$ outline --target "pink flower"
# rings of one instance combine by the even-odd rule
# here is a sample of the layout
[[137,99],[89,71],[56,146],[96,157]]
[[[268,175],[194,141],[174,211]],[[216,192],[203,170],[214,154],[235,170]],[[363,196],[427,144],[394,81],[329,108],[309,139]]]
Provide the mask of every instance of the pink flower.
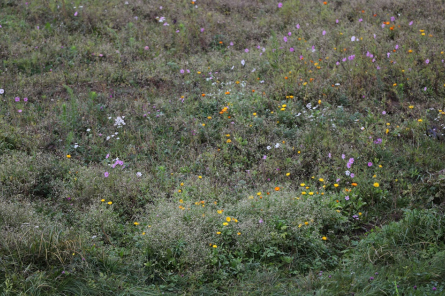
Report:
[[300,25],[298,23],[296,26],[297,29],[300,29]]
[[326,35],[326,31],[324,30],[322,33],[323,36]]
[[245,51],[247,54],[249,51],[249,49],[246,48]]
[[203,31],[206,29],[202,28],[200,30],[201,32],[205,32]]
[[74,16],[77,16],[78,14],[77,10],[74,14]]
[[281,3],[282,2],[278,3],[278,8],[280,8],[284,5]]
[[15,102],[19,102],[20,100],[20,98],[19,97],[15,97]]
[[429,62],[429,59],[426,59],[425,62],[427,64],[429,64],[430,60]]
[[359,18],[359,22],[362,22],[364,20],[360,19]]
[[21,113],[23,111],[20,109],[19,108],[18,113]]
[[292,33],[290,32],[288,32],[288,36],[291,36]]
[[368,162],[368,167],[371,167],[373,165],[372,162]]
[[339,22],[339,20],[337,18],[336,21],[337,25]]
[[149,50],[149,46],[145,46],[144,49],[145,50]]
[[294,52],[294,48],[291,47],[289,50],[291,51],[289,52]]
[[410,27],[413,23],[413,22],[412,20],[409,24]]
[[184,74],[184,69],[181,69],[180,72],[182,74]]
[[107,172],[106,173],[105,171],[104,176],[106,179],[109,175],[109,173]]
[[27,102],[28,100],[28,98],[26,96],[23,100],[25,101],[23,102]]
[[288,41],[287,37],[283,37],[284,42],[287,42]]

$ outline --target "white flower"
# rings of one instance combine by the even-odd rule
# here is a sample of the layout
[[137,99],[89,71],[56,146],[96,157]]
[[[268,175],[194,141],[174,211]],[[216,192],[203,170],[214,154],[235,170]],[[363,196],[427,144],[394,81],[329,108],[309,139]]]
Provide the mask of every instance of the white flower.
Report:
[[244,67],[245,64],[245,60],[242,60],[241,63]]
[[347,177],[348,176],[350,175],[350,171],[346,171],[345,173]]
[[4,94],[4,89],[0,89],[0,94]]
[[340,83],[335,83],[335,86],[340,86]]
[[279,142],[278,144],[277,142],[275,145],[275,148],[279,148],[280,146]]
[[88,128],[86,131],[89,132],[92,130]]
[[311,109],[312,106],[311,103],[309,103],[305,106],[309,109]]
[[365,128],[363,127],[361,127],[362,132]]
[[250,72],[255,72],[256,70],[256,68],[255,68]]
[[75,149],[77,149],[79,147],[78,143],[75,143],[74,148]]
[[118,126],[119,129],[122,125],[125,125],[124,119],[123,121],[124,116],[120,117],[119,115],[115,120],[114,126]]
[[107,136],[106,140],[108,141],[110,138],[110,136]]
[[356,37],[354,36],[353,37],[352,35],[351,40],[353,43],[356,39]]
[[267,146],[267,149],[270,150],[271,148],[271,146]]
[[141,172],[137,172],[136,174],[139,178],[140,176],[141,178],[142,174]]
[[299,113],[295,116],[297,117],[301,115],[301,113]]

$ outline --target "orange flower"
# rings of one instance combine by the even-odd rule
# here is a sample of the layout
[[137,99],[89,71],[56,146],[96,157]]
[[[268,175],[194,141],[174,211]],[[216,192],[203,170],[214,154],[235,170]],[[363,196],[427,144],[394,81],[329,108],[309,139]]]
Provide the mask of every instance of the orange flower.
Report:
[[279,191],[280,189],[280,187],[275,187],[275,191]]
[[350,184],[355,187],[358,185],[358,184],[354,182],[355,183]]
[[394,30],[394,27],[390,27],[390,30]]
[[219,44],[223,44],[222,40],[221,42],[220,40]]
[[252,93],[256,92],[254,91],[256,90],[252,90]]
[[289,78],[287,77],[283,77],[287,80]]
[[327,1],[324,1],[323,4],[326,5],[327,5]]
[[205,97],[205,94],[203,92],[202,97]]

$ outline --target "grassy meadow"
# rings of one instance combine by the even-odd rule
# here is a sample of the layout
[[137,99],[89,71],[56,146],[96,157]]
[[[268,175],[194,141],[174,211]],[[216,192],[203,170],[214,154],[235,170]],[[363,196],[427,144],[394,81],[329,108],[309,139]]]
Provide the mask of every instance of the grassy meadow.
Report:
[[323,1],[283,0],[277,1],[255,0],[162,0],[0,0],[0,295],[422,295],[445,295],[445,0],[337,0]]

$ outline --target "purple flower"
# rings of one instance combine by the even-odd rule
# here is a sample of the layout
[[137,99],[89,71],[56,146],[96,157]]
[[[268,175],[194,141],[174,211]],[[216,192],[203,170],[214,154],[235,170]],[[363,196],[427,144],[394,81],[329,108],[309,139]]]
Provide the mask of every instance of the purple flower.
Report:
[[435,287],[433,287],[432,290],[435,291],[438,289]]
[[283,37],[284,42],[287,42],[288,41],[287,37]]
[[381,144],[382,143],[382,139],[380,138],[379,138],[373,142],[375,143],[373,144]]
[[341,157],[343,159],[345,159],[345,154],[342,154]]
[[396,51],[399,47],[397,44],[395,47]]
[[347,197],[346,195],[345,200],[349,200],[350,199],[348,195]]
[[110,155],[108,153],[106,156],[106,159],[108,159]]
[[303,60],[303,55],[300,55],[299,59],[300,57],[300,60]]
[[352,173],[350,174],[351,178],[354,178],[355,174],[354,176],[354,173]]
[[249,49],[246,48],[245,51],[247,54],[249,51]]
[[339,22],[338,18],[337,20],[336,18],[336,24],[340,23]]
[[368,162],[368,167],[371,167],[373,165],[372,162]]
[[336,182],[339,182],[340,180],[340,178],[336,179]]
[[324,29],[322,33],[323,36],[326,35],[326,31]]
[[393,22],[395,21],[395,17],[393,16],[390,18],[392,23]]
[[20,98],[19,97],[15,97],[15,102],[19,102],[20,100]]
[[424,90],[425,92],[427,89],[427,87],[425,87]]
[[352,165],[354,162],[354,158],[350,158],[348,162],[350,162]]
[[235,44],[232,42],[230,42],[230,46],[233,46]]
[[180,72],[182,74],[184,74],[184,69],[181,69]]
[[205,32],[203,31],[206,29],[202,28],[200,30],[201,32]]
[[78,14],[77,10],[74,14],[74,16],[77,16]]
[[282,2],[278,3],[278,8],[280,8],[284,5],[281,3]]
[[415,291],[417,288],[416,284],[413,288]]
[[296,26],[297,29],[300,29],[300,25],[298,23]]
[[329,152],[328,157],[331,158],[331,153],[330,154]]
[[378,275],[380,273],[376,272],[375,271],[375,275]]
[[21,113],[23,111],[20,109],[19,108],[18,113]]
[[288,32],[288,36],[291,36],[293,34],[290,32]]
[[289,50],[291,51],[289,52],[294,52],[294,48],[291,47]]
[[413,22],[412,20],[409,24],[410,27],[413,23]]
[[259,222],[260,224],[264,222],[263,219],[260,218]]
[[351,168],[352,163],[348,162],[347,164],[347,168]]
[[267,156],[265,154],[262,159],[266,160],[267,158]]
[[430,60],[429,62],[429,59],[426,59],[425,62],[427,64],[429,64]]
[[374,277],[370,277],[370,280],[374,280]]
[[364,20],[360,19],[359,18],[359,22],[362,22]]
[[106,179],[109,175],[109,173],[107,172],[106,173],[105,171],[104,176]]

